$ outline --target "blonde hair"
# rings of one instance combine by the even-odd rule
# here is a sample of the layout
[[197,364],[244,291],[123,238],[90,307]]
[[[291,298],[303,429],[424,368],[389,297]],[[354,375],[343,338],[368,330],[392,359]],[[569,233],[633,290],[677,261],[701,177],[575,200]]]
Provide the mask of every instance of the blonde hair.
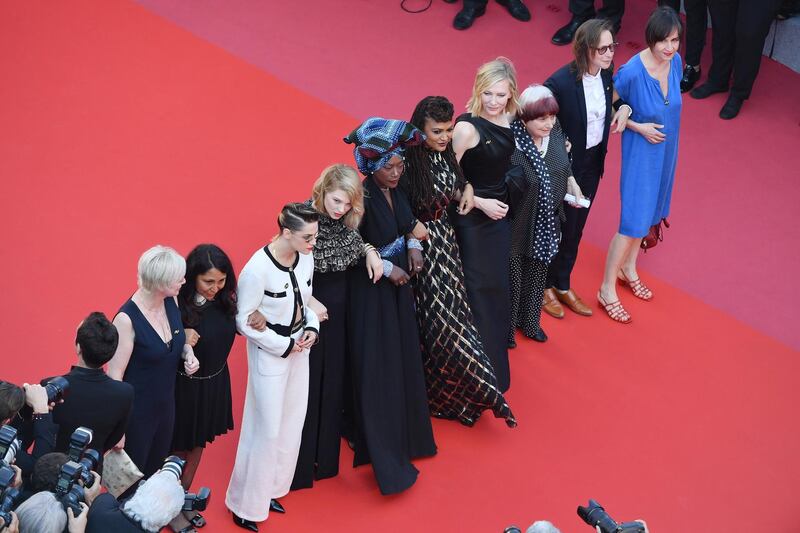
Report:
[[312,190],[312,205],[319,212],[327,216],[324,201],[325,194],[340,190],[346,193],[350,199],[351,209],[342,218],[344,224],[349,228],[354,229],[358,227],[364,212],[364,190],[357,171],[351,166],[343,164],[334,164],[324,169],[320,176],[316,181]]
[[473,93],[466,106],[467,111],[473,116],[479,116],[483,110],[481,94],[490,87],[499,82],[508,81],[510,96],[506,104],[505,112],[512,115],[516,114],[517,110],[519,106],[516,73],[513,63],[507,58],[501,56],[480,66],[477,71],[473,88]]
[[143,253],[138,261],[138,282],[140,287],[149,292],[163,290],[169,285],[184,277],[186,270],[186,264],[185,259],[172,248],[160,245],[156,245]]

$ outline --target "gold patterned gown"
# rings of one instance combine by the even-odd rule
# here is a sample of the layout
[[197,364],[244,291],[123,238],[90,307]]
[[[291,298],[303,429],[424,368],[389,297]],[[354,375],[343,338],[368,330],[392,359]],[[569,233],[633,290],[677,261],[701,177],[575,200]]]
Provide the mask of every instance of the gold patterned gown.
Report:
[[[464,275],[455,234],[446,208],[453,199],[456,189],[457,177],[439,152],[429,152],[436,200],[426,209],[415,209],[415,216],[428,227],[429,239],[423,242],[424,252],[424,267],[422,272],[412,278],[430,410],[434,416],[450,419],[456,419],[465,425],[472,426],[484,410],[491,409],[496,417],[505,419],[509,427],[515,427],[516,421],[503,395],[498,389],[494,371],[485,352],[468,303],[464,281]],[[401,183],[404,188],[410,186],[404,176]]]

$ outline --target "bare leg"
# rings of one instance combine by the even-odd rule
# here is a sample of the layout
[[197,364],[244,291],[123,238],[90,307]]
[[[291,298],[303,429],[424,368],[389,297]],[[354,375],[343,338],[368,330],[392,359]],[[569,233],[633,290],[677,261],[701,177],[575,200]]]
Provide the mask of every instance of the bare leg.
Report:
[[635,280],[639,278],[636,266],[642,238],[633,239],[632,245],[629,250],[621,265],[621,269],[628,280]]
[[606,302],[611,303],[619,300],[616,291],[616,286],[617,274],[625,261],[632,255],[633,257],[633,267],[635,273],[635,262],[638,251],[633,247],[638,245],[641,239],[636,239],[617,233],[611,240],[609,247],[604,275],[600,291],[601,296]]

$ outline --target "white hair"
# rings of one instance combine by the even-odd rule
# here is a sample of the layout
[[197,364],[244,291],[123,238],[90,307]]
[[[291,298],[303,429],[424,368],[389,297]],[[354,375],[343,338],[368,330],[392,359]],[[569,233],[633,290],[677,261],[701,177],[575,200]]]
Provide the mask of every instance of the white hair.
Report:
[[19,521],[19,533],[61,533],[65,530],[68,520],[65,510],[52,492],[43,491],[35,494],[19,506],[16,511]]
[[526,533],[560,533],[560,530],[555,527],[551,522],[544,520],[533,522],[533,524],[526,530]]
[[138,522],[145,531],[157,532],[175,518],[181,510],[184,500],[184,490],[171,472],[159,471],[152,476],[140,486],[132,497],[123,504],[122,509],[124,514]]
[[160,245],[156,245],[143,253],[138,261],[138,279],[140,287],[147,291],[156,291],[161,290],[184,277],[186,269],[185,259],[172,248]]
[[526,88],[519,97],[520,104],[520,108],[523,108],[540,100],[549,97],[553,98],[554,96],[550,89],[543,85],[534,84]]

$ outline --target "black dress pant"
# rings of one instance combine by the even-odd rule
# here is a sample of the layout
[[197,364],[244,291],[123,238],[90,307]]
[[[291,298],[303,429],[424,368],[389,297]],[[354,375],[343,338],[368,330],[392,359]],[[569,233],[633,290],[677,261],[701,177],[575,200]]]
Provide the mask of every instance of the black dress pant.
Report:
[[[702,52],[705,46],[708,23],[708,0],[683,0],[683,4],[686,15],[685,42],[685,52],[684,57],[685,65],[698,66],[700,63]],[[680,12],[681,0],[659,0],[658,4],[671,7],[677,12]]]
[[771,23],[775,16],[781,0],[708,0],[713,29],[712,38],[712,63],[709,73],[708,82],[720,88],[727,88],[732,75],[731,95],[744,99],[748,98],[759,70],[764,43]]
[[488,0],[464,0],[463,2],[464,8],[470,8],[468,7],[477,8],[484,8],[488,4]]
[[588,149],[585,153],[586,163],[581,171],[574,174],[583,195],[591,200],[590,208],[574,208],[565,204],[566,220],[561,223],[561,240],[559,244],[559,250],[549,265],[546,286],[548,288],[554,287],[560,290],[565,291],[570,289],[570,277],[577,258],[579,245],[590,210],[594,203],[601,175],[603,157],[601,145]]
[[576,17],[587,20],[593,18],[603,18],[608,19],[616,26],[620,25],[624,12],[624,0],[604,0],[602,8],[595,13],[594,0],[569,0],[569,11]]

